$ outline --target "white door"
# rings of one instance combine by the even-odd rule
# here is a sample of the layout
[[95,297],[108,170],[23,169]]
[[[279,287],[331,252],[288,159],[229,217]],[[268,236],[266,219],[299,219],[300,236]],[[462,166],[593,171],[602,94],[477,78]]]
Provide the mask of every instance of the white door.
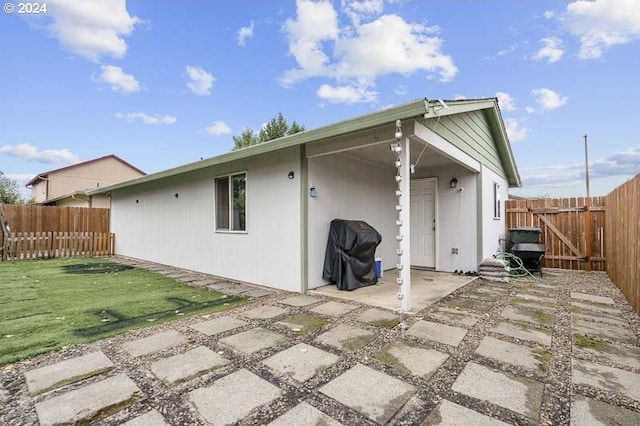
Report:
[[437,182],[436,178],[430,178],[428,179],[412,180],[410,186],[411,190],[410,199],[410,218],[411,265],[424,267],[435,268],[435,217],[436,195]]

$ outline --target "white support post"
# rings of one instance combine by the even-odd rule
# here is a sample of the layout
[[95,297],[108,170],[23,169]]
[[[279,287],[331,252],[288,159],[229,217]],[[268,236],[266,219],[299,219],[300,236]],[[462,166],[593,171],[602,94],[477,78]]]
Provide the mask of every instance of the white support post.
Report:
[[403,280],[399,290],[402,294],[401,307],[405,315],[411,308],[411,280],[410,257],[411,252],[410,235],[411,228],[410,225],[410,180],[411,176],[410,169],[410,142],[408,137],[403,137],[399,142],[402,149],[401,155],[402,163],[399,169],[400,175],[402,179],[398,186],[401,190],[401,194],[399,198],[399,204],[403,207],[399,214],[400,223],[399,230],[399,234],[403,236],[399,246],[402,251],[403,255],[399,257],[401,268],[398,272],[398,276]]

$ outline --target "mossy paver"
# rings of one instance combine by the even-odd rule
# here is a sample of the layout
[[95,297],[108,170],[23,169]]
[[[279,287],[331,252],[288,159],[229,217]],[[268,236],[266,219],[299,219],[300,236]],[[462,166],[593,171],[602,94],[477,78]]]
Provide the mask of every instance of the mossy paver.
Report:
[[387,346],[380,352],[374,355],[375,358],[384,363],[393,367],[402,369],[426,379],[430,378],[435,371],[439,369],[442,365],[450,356],[435,350],[415,346],[397,342]]
[[573,299],[590,302],[600,304],[608,305],[613,306],[615,305],[615,301],[610,297],[593,295],[584,293],[571,292],[571,298]]
[[602,312],[590,312],[586,310],[582,310],[579,312],[572,312],[572,318],[579,318],[584,320],[588,320],[606,323],[616,325],[623,327],[629,327],[629,322],[621,316],[619,315]]
[[210,371],[228,364],[230,361],[224,358],[217,353],[203,346],[199,346],[184,353],[161,359],[151,364],[150,368],[154,375],[167,384],[171,385],[185,381]]
[[377,326],[381,326],[391,328],[395,327],[399,322],[399,315],[389,310],[375,308],[371,308],[363,312],[356,317],[357,321]]
[[374,421],[383,424],[390,420],[414,394],[417,389],[413,386],[393,377],[361,364],[356,365],[324,386],[320,388],[320,392],[357,411]]
[[136,417],[122,424],[121,426],[170,426],[166,421],[162,415],[156,410],[151,410],[146,413]]
[[242,327],[248,324],[247,322],[230,316],[223,316],[210,320],[196,323],[189,326],[189,327],[206,335],[210,336],[221,333],[241,327]]
[[635,373],[595,363],[574,358],[572,361],[572,383],[577,384],[586,385],[622,395],[640,402],[640,375]]
[[142,356],[157,352],[166,349],[182,345],[188,342],[188,338],[184,335],[174,330],[171,330],[163,332],[157,333],[147,337],[134,340],[126,343],[122,345],[124,350],[134,357]]
[[240,352],[247,354],[251,354],[287,341],[286,337],[278,333],[259,327],[241,333],[229,336],[220,340],[220,342],[231,347]]
[[578,308],[571,311],[579,313],[583,311],[598,312],[602,312],[612,314],[621,315],[621,310],[613,306],[605,304],[597,304],[584,301],[572,300],[571,305],[572,308]]
[[470,290],[464,292],[464,297],[472,298],[481,300],[489,302],[494,302],[502,297],[503,294],[494,293],[485,291]]
[[120,374],[109,378],[42,401],[35,404],[36,412],[41,426],[52,425],[85,423],[115,407],[121,408],[133,402],[142,395],[140,390],[135,383],[124,374]]
[[493,332],[518,339],[531,341],[547,346],[551,346],[551,334],[549,331],[545,331],[522,324],[509,321],[498,321],[494,327],[489,330]]
[[305,307],[316,303],[321,301],[321,299],[310,296],[305,295],[296,296],[290,297],[280,301],[280,303],[290,306],[295,307]]
[[527,309],[545,312],[551,315],[553,315],[556,309],[555,304],[549,303],[543,303],[538,301],[530,300],[519,297],[519,295],[515,295],[511,300],[508,305],[519,309]]
[[281,426],[304,425],[329,426],[341,426],[342,424],[304,401],[295,407],[273,421],[267,425],[270,426]]
[[288,312],[288,310],[283,308],[278,307],[269,305],[264,306],[260,306],[256,308],[242,312],[239,314],[247,318],[254,319],[271,319],[284,314]]
[[349,325],[341,324],[322,334],[315,339],[319,342],[345,350],[350,351],[356,351],[371,343],[377,336],[377,334],[370,331]]
[[96,351],[82,356],[69,359],[47,366],[25,372],[25,377],[28,389],[32,395],[38,394],[54,388],[90,377],[112,369],[114,365],[109,358],[100,351]]
[[555,306],[557,299],[555,296],[544,296],[538,293],[520,291],[512,298],[520,303],[529,303],[533,302],[553,306]]
[[444,305],[454,309],[458,308],[483,313],[489,311],[493,307],[493,303],[476,299],[462,297],[458,297],[451,300],[447,301]]
[[472,327],[474,325],[479,321],[482,316],[479,314],[467,311],[445,307],[439,307],[433,311],[428,313],[428,316],[436,318],[442,320],[461,324],[468,327]]
[[538,311],[527,309],[523,309],[511,306],[506,306],[501,314],[502,318],[515,321],[524,322],[548,327],[552,326],[554,318],[552,313]]
[[502,362],[532,370],[546,370],[546,361],[549,356],[549,350],[544,348],[534,349],[525,346],[515,344],[488,336],[485,336],[476,350],[476,354]]
[[284,319],[276,323],[277,326],[283,327],[299,334],[305,334],[314,331],[327,325],[330,321],[323,317],[319,317],[303,313],[298,313]]
[[340,357],[304,343],[301,343],[278,353],[263,361],[264,364],[281,374],[288,375],[299,382],[303,382],[313,377],[320,371],[338,361]]
[[216,380],[212,385],[189,392],[187,398],[194,406],[199,414],[207,424],[224,425],[235,423],[242,419],[254,410],[273,401],[280,396],[280,389],[246,369],[242,369],[236,372]]
[[452,390],[475,398],[487,401],[521,414],[537,422],[539,417],[544,385],[534,380],[510,375],[486,367],[473,362],[469,362],[452,386]]
[[420,320],[410,327],[406,334],[417,337],[424,340],[429,340],[457,347],[467,334],[467,329],[456,327],[430,321]]
[[619,364],[640,370],[640,348],[636,346],[631,346],[619,343],[611,344],[594,340],[584,336],[578,335],[574,335],[573,342],[573,354],[588,358],[591,357]]
[[311,309],[311,312],[332,317],[340,317],[358,308],[358,306],[334,301],[329,302],[325,303]]
[[465,407],[447,400],[444,400],[434,409],[423,424],[423,426],[467,425],[474,426],[508,426],[508,424]]
[[577,318],[572,318],[572,331],[575,333],[613,340],[635,344],[638,342],[634,332],[628,328],[619,327],[614,325],[587,321]]
[[640,425],[640,413],[624,408],[607,404],[607,403],[579,395],[575,395],[572,399],[571,410],[571,425]]

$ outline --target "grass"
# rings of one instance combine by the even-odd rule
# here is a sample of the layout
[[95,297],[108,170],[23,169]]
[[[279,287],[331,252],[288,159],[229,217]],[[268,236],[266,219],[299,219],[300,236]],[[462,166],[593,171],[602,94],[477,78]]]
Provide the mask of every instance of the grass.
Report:
[[0,366],[66,346],[89,342],[120,334],[126,331],[199,314],[227,309],[244,302],[246,298],[228,296],[205,289],[189,287],[174,280],[154,273],[95,258],[76,258],[59,260],[30,260],[0,263]]

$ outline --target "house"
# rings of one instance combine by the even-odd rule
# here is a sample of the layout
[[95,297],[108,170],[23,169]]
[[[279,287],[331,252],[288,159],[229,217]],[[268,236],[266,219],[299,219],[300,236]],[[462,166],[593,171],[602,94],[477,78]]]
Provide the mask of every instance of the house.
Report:
[[[89,194],[111,194],[111,229],[116,235],[115,252],[119,254],[270,287],[299,292],[325,285],[321,275],[330,222],[333,218],[365,220],[383,236],[375,256],[382,258],[384,269],[395,268],[398,261],[398,234],[404,234],[404,264],[441,271],[475,271],[479,262],[502,249],[504,237],[504,205],[508,188],[522,186],[496,98],[446,101],[421,99],[356,118],[300,133],[89,192]],[[398,151],[403,149],[403,165],[397,169]],[[410,220],[398,221],[404,216]]]
[[109,197],[104,194],[87,195],[87,190],[108,186],[146,175],[146,173],[113,154],[38,174],[25,185],[32,188],[32,197],[35,204],[76,207],[90,207],[109,208]]

